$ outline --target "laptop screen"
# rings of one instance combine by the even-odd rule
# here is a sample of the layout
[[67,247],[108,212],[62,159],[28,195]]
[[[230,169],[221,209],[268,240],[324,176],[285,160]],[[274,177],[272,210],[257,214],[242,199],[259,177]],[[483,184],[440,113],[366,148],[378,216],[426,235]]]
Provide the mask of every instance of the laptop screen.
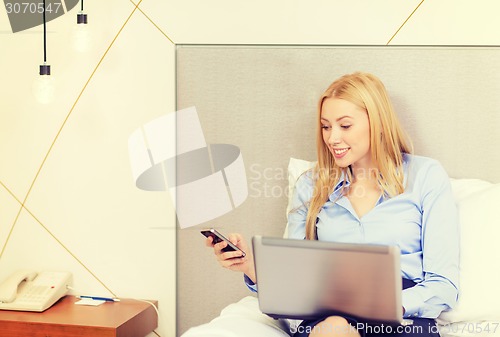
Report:
[[256,236],[252,239],[254,255],[260,308],[262,312],[276,318],[290,318],[307,319],[323,317],[329,314],[340,313],[375,321],[398,322],[402,321],[400,254],[399,247],[369,244],[354,244],[275,238]]

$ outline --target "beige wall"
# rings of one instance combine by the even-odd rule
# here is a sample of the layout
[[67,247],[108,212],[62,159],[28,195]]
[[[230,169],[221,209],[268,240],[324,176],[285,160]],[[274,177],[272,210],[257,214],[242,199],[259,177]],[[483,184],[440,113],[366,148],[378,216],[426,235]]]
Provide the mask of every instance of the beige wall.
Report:
[[85,1],[92,46],[88,52],[80,53],[72,48],[76,10],[48,24],[48,59],[57,82],[57,99],[49,105],[41,105],[34,100],[31,87],[42,61],[42,31],[40,27],[14,34],[10,30],[5,9],[0,8],[0,146],[0,280],[17,268],[72,270],[78,292],[110,294],[127,297],[159,299],[161,316],[157,335],[175,336],[175,229],[174,212],[168,193],[141,191],[134,186],[128,160],[127,141],[130,133],[152,119],[175,109],[175,48],[166,35],[176,43],[349,44],[427,44],[500,45],[500,24],[496,18],[500,5],[496,0],[425,0],[399,33],[398,28],[422,1],[416,0],[342,1],[338,0],[288,1],[183,0],[179,1],[143,0],[135,11],[134,2],[126,0]]

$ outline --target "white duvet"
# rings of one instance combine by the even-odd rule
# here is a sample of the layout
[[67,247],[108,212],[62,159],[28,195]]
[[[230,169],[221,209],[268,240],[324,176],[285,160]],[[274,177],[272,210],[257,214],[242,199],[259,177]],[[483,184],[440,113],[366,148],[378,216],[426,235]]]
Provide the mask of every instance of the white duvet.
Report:
[[289,328],[286,320],[276,320],[262,313],[259,308],[257,298],[252,296],[248,296],[235,303],[231,304],[224,308],[219,316],[208,323],[190,329],[181,337],[255,337],[259,336],[266,337],[287,337]]
[[[286,337],[290,336],[290,325],[295,323],[295,321],[283,320],[276,320],[264,314],[260,311],[257,298],[252,296],[247,296],[239,301],[229,305],[222,310],[220,315],[208,323],[190,329],[181,336],[184,337]],[[438,326],[442,337],[470,337],[474,336],[485,337],[500,337],[500,323],[484,321],[482,322],[460,322]]]

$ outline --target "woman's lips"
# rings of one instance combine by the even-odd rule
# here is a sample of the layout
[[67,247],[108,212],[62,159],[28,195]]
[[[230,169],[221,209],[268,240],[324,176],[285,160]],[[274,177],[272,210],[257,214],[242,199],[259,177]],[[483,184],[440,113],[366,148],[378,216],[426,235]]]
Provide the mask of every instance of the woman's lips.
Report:
[[350,148],[343,148],[341,149],[333,149],[333,154],[336,159],[339,159],[345,156],[347,153],[349,149]]

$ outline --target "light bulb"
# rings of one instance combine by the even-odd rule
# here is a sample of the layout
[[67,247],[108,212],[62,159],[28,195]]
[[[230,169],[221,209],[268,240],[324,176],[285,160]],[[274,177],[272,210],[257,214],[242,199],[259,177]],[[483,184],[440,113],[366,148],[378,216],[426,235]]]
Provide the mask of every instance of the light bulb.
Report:
[[77,25],[73,29],[72,37],[72,41],[73,49],[79,52],[86,52],[91,49],[91,38],[89,30],[87,23],[87,14],[81,12],[77,13]]
[[45,64],[40,66],[40,71],[39,75],[34,81],[32,86],[32,90],[35,97],[37,101],[43,104],[47,104],[53,102],[55,98],[56,88],[56,82],[54,77],[50,73],[50,65]]

